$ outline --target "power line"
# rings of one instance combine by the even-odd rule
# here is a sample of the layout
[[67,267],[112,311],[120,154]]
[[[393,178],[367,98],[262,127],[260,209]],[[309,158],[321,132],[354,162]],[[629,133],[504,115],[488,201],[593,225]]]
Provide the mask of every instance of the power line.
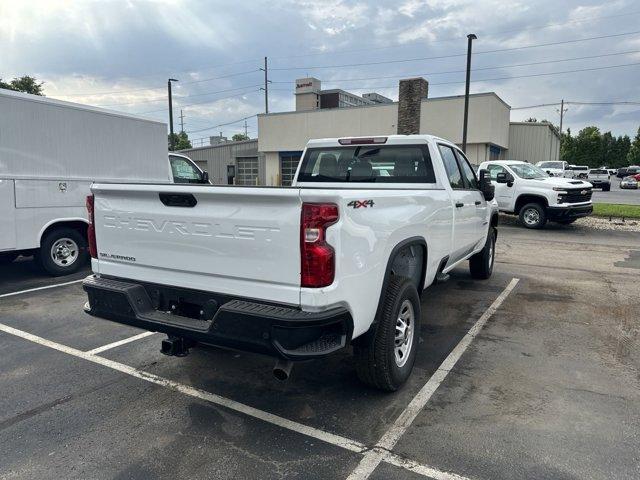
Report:
[[[640,50],[631,51],[579,57],[525,63],[474,68],[472,71],[479,71],[518,67],[539,65],[589,59],[600,58],[640,53]],[[457,73],[463,73],[467,70],[462,69],[458,70],[454,70],[426,73],[397,75],[389,76],[369,77],[345,79],[330,79],[326,83],[346,82],[372,80],[398,78],[417,76],[430,76]],[[274,81],[271,83],[280,84],[292,84],[296,81]]]
[[[640,101],[607,101],[591,102],[569,101],[564,100],[564,104],[577,105],[625,105],[640,106]],[[554,103],[549,103],[533,105],[526,106],[520,107],[512,107],[511,110],[521,110],[530,109],[553,106],[558,106],[562,102],[558,102]]]
[[[185,108],[186,107],[196,105],[200,105],[214,103],[224,100],[243,96],[258,91],[256,90],[246,90],[248,91],[241,92],[237,94],[232,95],[214,99],[207,100],[200,102],[194,102],[189,104],[177,105],[177,107]],[[155,110],[142,112],[132,112],[132,114],[137,115],[144,115],[154,113],[162,112],[166,112],[168,110],[165,108]]]
[[[484,32],[480,31],[479,35],[491,37],[504,34],[542,29],[566,25],[576,23],[581,23],[593,20],[599,20],[612,18],[627,17],[640,14],[640,11],[616,14],[616,15],[588,17],[560,23],[550,23],[541,25],[508,30],[504,30],[495,32]],[[329,55],[353,53],[368,52],[380,50],[390,49],[416,45],[424,45],[424,41],[417,41],[385,46],[346,50],[334,50],[322,52],[316,52],[304,54],[287,56],[271,57],[275,60],[281,59],[298,58],[313,56]],[[428,41],[427,44],[457,41],[467,38],[464,36],[458,36]]]
[[[271,68],[271,70],[276,71],[305,70],[352,67],[401,63],[449,58],[461,57],[466,56],[466,53],[455,54],[405,59],[401,59],[373,62],[317,66],[287,67]],[[556,42],[552,42],[514,47],[474,52],[474,55],[487,54],[551,46],[575,43],[586,41],[632,35],[640,33],[640,31],[629,32],[575,39]]]
[[[201,96],[211,95],[220,93],[224,93],[241,89],[252,88],[260,86],[261,85],[249,85],[245,86],[237,87],[234,88],[212,92],[208,92],[196,94],[177,96],[176,99],[180,99],[196,97]],[[159,99],[153,100],[148,100],[133,102],[115,104],[105,105],[97,105],[100,107],[105,108],[119,106],[132,105],[136,105],[146,103],[153,103],[167,100],[164,97]]]
[[[550,72],[534,74],[492,78],[480,79],[473,79],[471,83],[517,79],[522,78],[528,78],[546,76],[557,75],[569,73],[573,73],[602,70],[640,65],[640,61],[635,63],[621,64],[617,65],[570,70],[555,72]],[[359,88],[351,88],[351,90],[367,90],[378,89],[397,88],[397,85],[388,85],[386,86],[371,86]],[[449,82],[429,83],[430,86],[452,85],[457,84],[464,84],[466,81],[453,81]],[[290,91],[287,89],[277,89],[280,91]]]
[[229,122],[223,123],[206,128],[195,130],[188,131],[185,133],[195,133],[208,130],[237,123],[244,121],[256,116],[258,114],[252,114],[254,115],[247,116],[240,119]]

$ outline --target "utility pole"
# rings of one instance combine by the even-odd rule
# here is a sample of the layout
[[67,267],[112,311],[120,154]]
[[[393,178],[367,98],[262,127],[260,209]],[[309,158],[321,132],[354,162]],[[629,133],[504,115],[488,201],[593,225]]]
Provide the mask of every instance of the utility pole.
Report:
[[168,94],[169,110],[170,132],[170,150],[173,151],[175,147],[174,133],[173,122],[173,118],[172,95],[172,82],[177,82],[177,79],[169,78],[168,81]]
[[563,121],[564,113],[569,109],[565,109],[564,104],[564,99],[562,99],[561,102],[560,111],[559,109],[560,117],[560,137],[559,146],[561,149],[563,139],[562,135],[563,129]]
[[181,133],[184,132],[184,118],[183,111],[181,108],[180,113],[180,117]]
[[473,39],[474,41],[478,37],[474,34],[467,35],[468,41],[467,59],[465,92],[464,107],[463,132],[462,145],[462,149],[466,154],[467,138],[468,118],[469,98],[470,82],[471,66],[472,44]]
[[245,130],[244,134],[247,139],[248,137],[248,128],[246,119],[245,118],[244,125],[244,130]]
[[560,134],[562,134],[563,128],[563,121],[564,113],[569,109],[565,109],[564,106],[564,99],[562,99],[561,102],[561,106],[559,111],[560,115]]
[[268,101],[268,85],[270,82],[270,80],[268,80],[268,59],[265,55],[264,60],[264,68],[260,68],[259,70],[264,71],[264,87],[260,88],[261,91],[262,89],[265,93],[265,113],[269,114]]

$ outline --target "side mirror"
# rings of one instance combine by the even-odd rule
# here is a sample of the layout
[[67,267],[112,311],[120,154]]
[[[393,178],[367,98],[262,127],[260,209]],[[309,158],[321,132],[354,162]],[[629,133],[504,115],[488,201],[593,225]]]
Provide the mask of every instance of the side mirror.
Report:
[[513,176],[506,172],[499,172],[496,177],[496,183],[507,184],[510,188],[513,184],[513,180],[514,182]]
[[483,169],[479,171],[479,183],[480,189],[486,201],[490,201],[494,199],[495,193],[495,187],[492,185],[489,172],[488,170]]
[[202,183],[205,184],[209,184],[209,175],[207,171],[203,171],[202,176]]

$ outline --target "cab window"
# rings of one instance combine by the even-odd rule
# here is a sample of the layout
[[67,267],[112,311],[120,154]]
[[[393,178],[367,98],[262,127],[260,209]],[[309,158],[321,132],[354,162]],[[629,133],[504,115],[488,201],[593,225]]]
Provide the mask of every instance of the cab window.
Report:
[[478,189],[478,182],[475,173],[465,155],[459,150],[455,150],[456,155],[465,181],[465,187],[471,189]]
[[202,183],[202,174],[196,166],[186,159],[178,156],[170,156],[170,163],[174,181],[174,183]]
[[498,173],[507,173],[507,171],[503,166],[495,164],[490,164],[486,167],[489,172],[491,180],[496,180],[497,178]]
[[450,146],[439,144],[438,146],[449,181],[450,184],[453,189],[464,189],[465,187],[464,181],[453,150]]

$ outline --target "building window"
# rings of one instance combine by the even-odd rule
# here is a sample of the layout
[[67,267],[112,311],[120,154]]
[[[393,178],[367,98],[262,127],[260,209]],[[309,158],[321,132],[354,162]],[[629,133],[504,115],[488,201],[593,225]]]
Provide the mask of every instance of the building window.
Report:
[[498,160],[500,157],[501,151],[500,147],[495,146],[491,145],[489,148],[489,160]]
[[258,157],[247,157],[245,158],[237,158],[236,161],[237,168],[235,180],[236,185],[258,185]]
[[280,160],[281,184],[283,186],[291,186],[296,171],[301,158],[302,152],[288,152],[286,153],[280,153]]

